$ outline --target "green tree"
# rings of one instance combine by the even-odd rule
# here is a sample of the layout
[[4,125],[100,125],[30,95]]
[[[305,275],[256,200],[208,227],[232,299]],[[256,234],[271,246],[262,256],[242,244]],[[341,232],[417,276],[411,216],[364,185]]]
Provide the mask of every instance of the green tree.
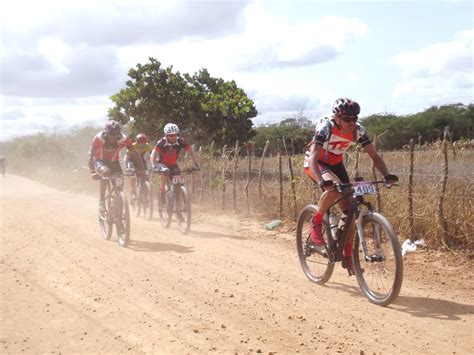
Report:
[[183,74],[173,71],[171,66],[165,69],[161,68],[161,63],[153,58],[149,58],[150,62],[144,65],[138,64],[135,69],[130,69],[128,74],[131,79],[126,82],[126,87],[110,98],[116,105],[109,110],[109,117],[126,124],[133,118],[132,133],[143,131],[155,139],[161,136],[163,126],[168,122],[173,122],[179,125],[182,130],[195,141],[205,145],[213,140],[217,144],[233,144],[235,140],[246,141],[254,135],[251,118],[256,116],[257,112],[253,102],[235,82],[211,77],[206,68],[193,75]]

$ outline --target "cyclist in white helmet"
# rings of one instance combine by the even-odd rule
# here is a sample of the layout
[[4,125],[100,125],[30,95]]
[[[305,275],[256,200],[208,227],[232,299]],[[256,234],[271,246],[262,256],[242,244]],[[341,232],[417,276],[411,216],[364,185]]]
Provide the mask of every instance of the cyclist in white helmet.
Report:
[[[200,164],[194,152],[191,147],[183,138],[178,136],[179,132],[179,129],[177,125],[173,123],[167,123],[164,127],[164,137],[157,141],[152,151],[150,158],[151,163],[155,170],[159,170],[164,172],[168,170],[171,171],[179,170],[177,162],[180,151],[183,149],[188,152],[194,164],[195,169],[199,170]],[[162,174],[160,177],[160,203],[164,203],[166,180],[166,175]]]

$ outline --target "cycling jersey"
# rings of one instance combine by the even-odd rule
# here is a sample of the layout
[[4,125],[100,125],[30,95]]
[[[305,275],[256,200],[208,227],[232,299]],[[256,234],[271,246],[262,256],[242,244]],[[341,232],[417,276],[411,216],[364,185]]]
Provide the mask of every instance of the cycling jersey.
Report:
[[[312,142],[322,147],[321,157],[318,159],[328,165],[334,165],[343,161],[343,154],[350,146],[353,141],[365,146],[371,143],[371,142],[365,130],[361,124],[357,123],[354,132],[342,132],[336,122],[331,117],[322,117],[316,126],[315,135]],[[309,152],[306,152],[307,157],[309,157]]]
[[158,154],[158,162],[166,165],[167,166],[176,166],[177,164],[179,152],[183,149],[187,152],[191,152],[191,147],[183,138],[179,137],[173,144],[169,143],[166,137],[162,137],[155,145],[153,151]]
[[151,153],[151,152],[153,149],[153,147],[147,142],[145,145],[141,146],[137,143],[139,142],[135,142],[134,141],[133,146],[139,155],[143,158],[144,158],[146,153]]
[[114,161],[118,161],[120,157],[119,156],[120,151],[124,148],[132,148],[132,143],[130,139],[126,135],[120,134],[117,141],[113,143],[106,139],[106,132],[101,130],[94,138],[92,142],[92,148],[95,148],[95,153],[93,159],[95,160]]

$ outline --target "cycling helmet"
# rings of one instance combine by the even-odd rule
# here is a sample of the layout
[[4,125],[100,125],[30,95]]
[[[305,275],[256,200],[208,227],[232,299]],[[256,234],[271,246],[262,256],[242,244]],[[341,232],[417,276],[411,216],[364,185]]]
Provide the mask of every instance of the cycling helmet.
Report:
[[359,115],[360,111],[360,106],[357,102],[347,98],[341,98],[337,100],[336,100],[333,105],[332,112],[336,115],[340,116],[342,115],[351,116],[355,116]]
[[121,131],[121,127],[119,123],[117,121],[113,120],[110,120],[106,122],[105,127],[105,131],[108,135],[109,134],[119,135]]
[[137,135],[136,140],[139,144],[146,144],[148,140],[146,135],[143,133],[141,133]]
[[177,125],[172,123],[167,123],[164,127],[164,131],[165,135],[173,134],[177,134],[179,133],[179,129]]

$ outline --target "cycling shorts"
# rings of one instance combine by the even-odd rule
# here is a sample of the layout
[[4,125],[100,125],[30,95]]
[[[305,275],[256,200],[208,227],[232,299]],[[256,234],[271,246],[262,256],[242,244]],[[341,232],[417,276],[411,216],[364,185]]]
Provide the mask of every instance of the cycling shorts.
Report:
[[[349,183],[350,181],[347,171],[343,163],[341,162],[337,164],[333,165],[330,165],[320,161],[318,161],[317,166],[321,174],[322,175],[327,172],[331,172],[332,173],[343,183]],[[317,182],[315,178],[312,174],[309,168],[310,167],[305,167],[304,171],[315,183]]]
[[95,172],[99,174],[100,176],[100,168],[103,166],[107,167],[110,170],[110,174],[117,174],[121,175],[123,174],[121,166],[119,161],[98,160],[97,160],[95,161],[94,162],[94,166]]

